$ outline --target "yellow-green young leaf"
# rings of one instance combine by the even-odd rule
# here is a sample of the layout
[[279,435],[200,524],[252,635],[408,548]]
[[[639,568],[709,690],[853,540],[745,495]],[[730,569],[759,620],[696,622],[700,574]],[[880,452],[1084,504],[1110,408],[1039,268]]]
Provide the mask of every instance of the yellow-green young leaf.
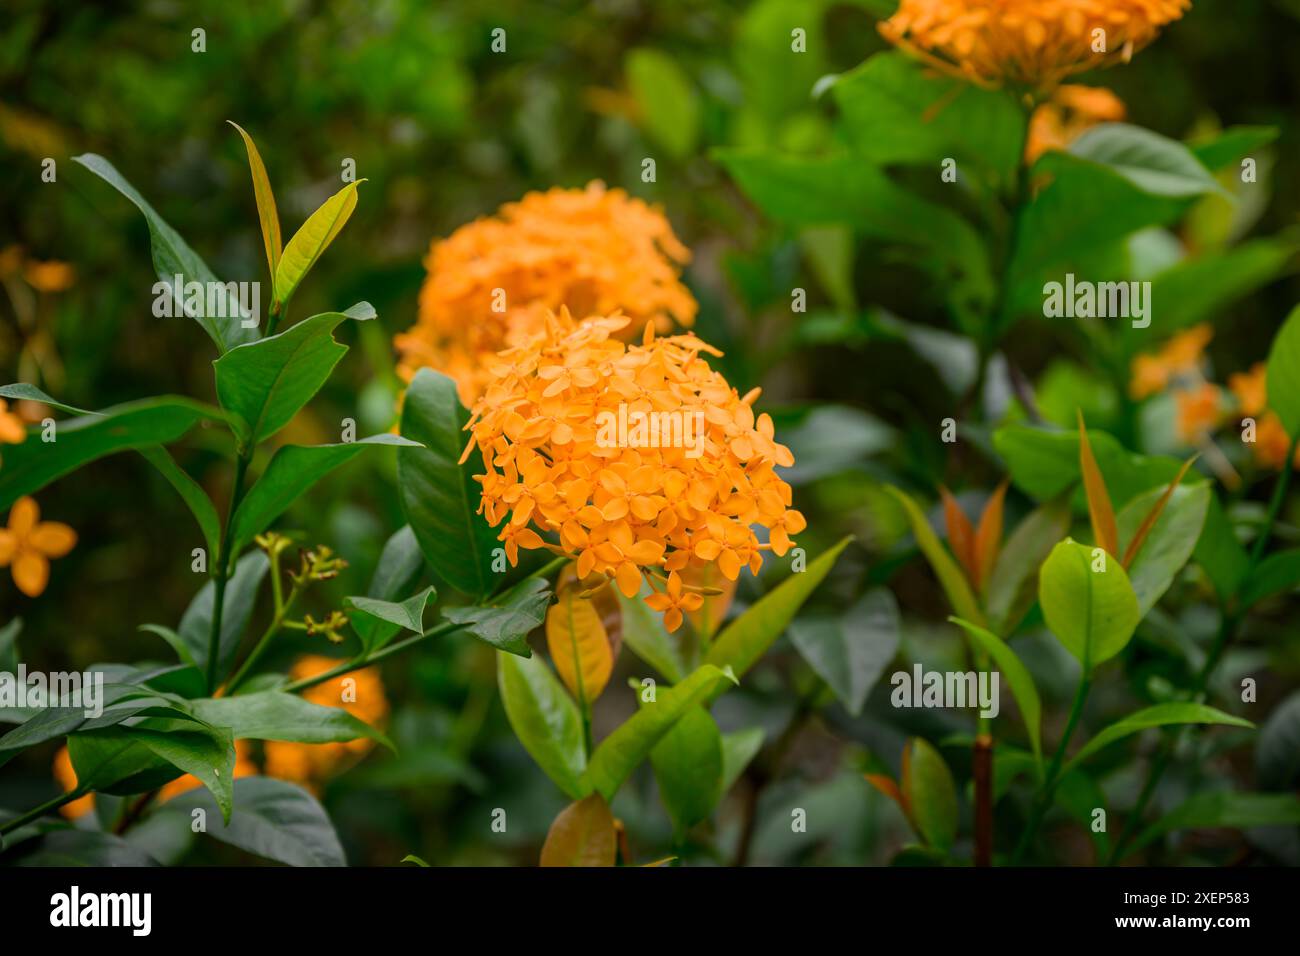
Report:
[[613,867],[616,859],[616,839],[614,819],[607,803],[600,795],[594,793],[568,806],[556,817],[549,830],[541,852],[540,865],[544,867]]
[[267,256],[270,277],[274,283],[281,252],[281,234],[277,208],[267,173],[259,152],[251,137],[240,125],[228,120],[241,136],[246,147],[262,235]]
[[499,686],[502,702],[510,724],[520,742],[541,768],[567,795],[576,799],[585,796],[591,789],[582,778],[586,765],[581,716],[573,702],[539,654],[527,658],[500,651],[497,655]]
[[1198,456],[1194,456],[1185,462],[1159,499],[1147,513],[1124,551],[1123,562],[1125,569],[1131,569],[1134,560],[1153,527],[1168,503],[1170,498]]
[[555,604],[547,611],[545,628],[549,650],[556,670],[565,685],[582,708],[586,709],[601,695],[609,680],[614,662],[611,643],[598,611],[591,600],[580,597],[581,588],[575,585],[562,588]]
[[1070,653],[1076,657],[1087,671],[1117,654],[1127,645],[1141,617],[1138,600],[1120,561],[1097,549],[1086,547],[1068,538],[1055,546],[1042,567],[1039,577],[1039,599],[1048,626]]
[[348,184],[315,211],[289,241],[285,247],[276,268],[274,279],[274,303],[282,307],[287,303],[298,285],[320,256],[342,229],[355,208],[357,201],[357,188],[364,179]]
[[[718,668],[729,667],[737,677],[745,673],[786,629],[799,609],[829,572],[839,555],[853,538],[844,538],[828,551],[813,560],[803,572],[793,574],[729,624],[711,645],[706,661]],[[725,690],[725,685],[720,685],[718,692]]]
[[1008,685],[1019,706],[1030,740],[1035,763],[1041,766],[1041,701],[1032,677],[1012,649],[992,632],[957,617],[950,617],[949,620],[961,627],[975,643],[990,655],[1005,677]]
[[947,596],[953,609],[959,616],[982,624],[984,618],[965,576],[938,539],[925,516],[913,499],[901,490],[892,486],[886,486],[886,491],[896,499],[902,506],[918,546],[927,559]]
[[1113,556],[1120,557],[1118,534],[1114,510],[1104,479],[1091,449],[1081,411],[1078,411],[1080,468],[1084,483],[1092,529],[1095,542]]
[[1273,340],[1267,366],[1266,390],[1269,407],[1276,412],[1288,435],[1295,439],[1300,433],[1300,306],[1296,306]]
[[950,848],[956,836],[958,824],[958,807],[956,790],[952,775],[942,757],[935,748],[922,738],[912,738],[905,746],[903,753],[901,790],[904,802],[914,826],[929,845],[945,852]]

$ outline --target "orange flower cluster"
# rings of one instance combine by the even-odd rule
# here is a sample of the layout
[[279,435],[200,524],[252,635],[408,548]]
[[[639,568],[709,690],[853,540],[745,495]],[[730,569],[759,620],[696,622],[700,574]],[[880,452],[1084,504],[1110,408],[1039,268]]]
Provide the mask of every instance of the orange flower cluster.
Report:
[[486,369],[489,359],[503,349],[521,345],[544,328],[546,315],[565,306],[578,315],[624,313],[638,325],[652,320],[660,332],[693,324],[698,305],[680,280],[681,267],[691,258],[660,209],[595,181],[585,188],[528,193],[521,201],[504,205],[494,217],[482,218],[455,231],[448,239],[434,242],[425,263],[429,274],[421,292],[418,323],[393,341],[399,353],[398,371],[408,382],[420,367],[432,367],[454,378],[466,406],[478,398],[492,378]]
[[29,597],[37,597],[45,590],[49,577],[49,559],[62,557],[72,550],[77,540],[76,532],[68,525],[58,522],[41,521],[39,507],[33,498],[25,496],[16,501],[10,511],[7,528],[0,529],[0,568],[12,566],[13,580],[20,591]]
[[[346,761],[358,759],[374,746],[373,739],[362,737],[351,741],[320,744],[274,741],[264,742],[264,771],[269,776],[301,783],[314,790],[337,768]],[[308,701],[324,706],[341,707],[365,723],[376,725],[387,719],[389,707],[378,667],[369,667],[326,681],[305,691],[302,695]],[[301,680],[315,676],[339,664],[336,659],[315,655],[305,655],[297,660],[289,672],[292,680]]]
[[1106,88],[1070,84],[1061,86],[1054,91],[1050,99],[1037,107],[1031,118],[1027,135],[1025,162],[1030,165],[1045,152],[1066,149],[1072,141],[1088,129],[1102,122],[1118,122],[1125,119],[1126,108],[1122,100]]
[[1175,335],[1157,352],[1139,354],[1132,360],[1129,390],[1132,398],[1139,400],[1163,392],[1179,377],[1191,375],[1198,376],[1205,349],[1213,336],[1213,329],[1207,324],[1203,323]]
[[[1267,408],[1266,375],[1266,363],[1261,362],[1254,364],[1246,373],[1235,373],[1229,377],[1228,387],[1237,400],[1237,411],[1243,417],[1256,419],[1255,440],[1251,445],[1256,462],[1263,467],[1280,471],[1285,465],[1290,440],[1277,414]],[[1291,464],[1293,468],[1300,467],[1300,449]]]
[[1133,53],[1153,40],[1163,26],[1179,18],[1190,6],[1190,0],[902,0],[896,13],[878,26],[884,38],[940,67],[984,85],[1013,84],[1048,90],[1069,75],[1119,61],[1127,62]]
[[[477,445],[485,462],[480,510],[494,527],[508,517],[499,536],[513,564],[520,548],[545,547],[538,530],[557,534],[559,552],[576,557],[579,578],[598,573],[614,579],[625,596],[637,595],[645,576],[658,595],[651,605],[665,612],[668,625],[680,625],[682,614],[698,610],[698,593],[678,575],[713,563],[732,582],[746,565],[757,573],[766,547],[783,556],[807,522],[791,505],[791,488],[773,469],[794,464],[790,450],[775,442],[771,417],[753,413],[757,389],[742,397],[701,356],[721,354],[691,334],[656,337],[654,323],[646,322],[642,344],[630,346],[616,336],[628,323],[626,316],[596,317],[579,323],[563,310],[546,318],[544,333],[504,353],[488,367],[492,379],[470,418],[472,437],[464,457]],[[760,544],[753,525],[767,527],[769,544]]]

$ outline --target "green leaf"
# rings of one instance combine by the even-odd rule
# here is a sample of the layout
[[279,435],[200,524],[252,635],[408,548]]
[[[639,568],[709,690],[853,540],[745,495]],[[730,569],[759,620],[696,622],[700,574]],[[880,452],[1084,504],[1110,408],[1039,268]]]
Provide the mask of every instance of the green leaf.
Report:
[[478,512],[481,488],[472,476],[486,471],[476,448],[462,466],[458,463],[467,438],[463,429],[469,417],[457,398],[456,385],[450,378],[429,369],[421,369],[410,383],[404,401],[400,433],[426,447],[406,450],[398,454],[398,482],[403,508],[428,563],[439,577],[469,596],[480,597],[491,592],[499,578],[492,570],[492,550],[498,546],[495,532]]
[[241,502],[232,520],[231,552],[236,553],[257,535],[263,532],[303,494],[326,475],[369,448],[388,446],[410,447],[413,443],[405,438],[385,433],[350,442],[309,446],[285,445],[277,450],[266,469]]
[[203,535],[209,557],[218,555],[221,535],[221,523],[215,507],[205,491],[187,472],[180,468],[163,446],[150,446],[139,449],[141,455],[154,466],[181,496],[195,518]]
[[232,121],[226,121],[237,130],[245,143],[261,229],[268,263],[269,274],[274,280],[281,251],[281,232],[275,200],[265,167],[254,141],[242,127]]
[[375,319],[376,313],[369,303],[361,302],[344,312],[321,313],[304,320],[282,332],[233,349],[214,362],[217,395],[223,408],[229,413],[240,442],[247,446],[259,444],[283,428],[326,382],[347,348],[334,339],[333,333],[337,326],[348,319],[363,321]]
[[[346,858],[337,834],[324,809],[314,796],[295,784],[270,777],[248,776],[234,781],[234,810],[227,824],[210,825],[205,832],[215,839],[257,856],[292,866],[321,867],[346,866]],[[187,826],[194,809],[201,809],[213,816],[213,800],[205,790],[192,790],[169,799],[151,816],[174,815],[185,816]]]
[[1126,852],[1135,852],[1169,832],[1180,829],[1234,828],[1241,829],[1270,826],[1282,826],[1300,824],[1300,798],[1292,794],[1266,794],[1221,791],[1195,794],[1178,807],[1144,830]]
[[765,733],[762,727],[755,727],[722,735],[723,759],[723,771],[720,792],[725,796],[760,750],[764,741]]
[[368,597],[384,600],[393,600],[412,585],[422,566],[423,559],[413,532],[409,525],[405,525],[390,536],[382,551],[367,591]]
[[324,706],[310,702],[297,695],[277,690],[267,690],[230,697],[200,699],[191,702],[195,716],[215,726],[229,728],[235,739],[252,739],[296,742],[313,744],[351,741],[362,738],[372,739],[393,750],[393,745],[383,733],[340,707]]
[[870,691],[897,652],[900,638],[899,611],[892,593],[884,588],[876,588],[869,591],[840,617],[821,616],[798,619],[790,625],[791,642],[816,673],[830,686],[851,715],[859,715]]
[[1300,690],[1292,693],[1277,706],[1261,728],[1255,751],[1255,767],[1259,786],[1266,790],[1292,790],[1300,780]]
[[886,486],[885,490],[902,506],[918,546],[926,558],[939,581],[953,609],[961,617],[978,622],[983,622],[983,615],[964,574],[952,556],[939,540],[926,517],[914,500],[903,491],[892,486]]
[[681,682],[671,687],[657,689],[655,701],[647,703],[608,736],[596,748],[584,774],[584,783],[610,801],[621,785],[686,713],[707,699],[721,681],[738,682],[731,670],[723,670],[711,664],[704,664]]
[[20,444],[4,446],[3,467],[0,471],[0,509],[6,509],[21,496],[35,493],[53,481],[95,460],[120,451],[141,449],[178,440],[202,420],[224,421],[224,415],[215,408],[181,397],[159,397],[116,406],[101,412],[57,423],[55,441],[47,443],[30,438]]
[[[683,835],[692,826],[708,818],[720,798],[724,767],[723,743],[721,734],[714,719],[704,707],[698,705],[689,709],[650,752],[650,759],[663,803],[678,835]],[[642,707],[654,707],[654,703],[644,703]]]
[[637,657],[654,668],[663,677],[671,683],[678,683],[688,672],[690,667],[683,653],[683,642],[668,634],[662,622],[662,616],[648,607],[643,600],[643,595],[627,598],[615,587],[613,591],[621,608],[622,618],[622,639]]
[[1024,114],[1012,96],[1003,90],[987,90],[936,72],[903,52],[891,50],[874,54],[857,67],[837,78],[831,89],[841,115],[840,126],[857,153],[873,164],[907,163],[932,167],[942,156],[955,158],[963,172],[968,166],[996,187],[1007,184],[1019,163],[1025,124]]
[[1250,153],[1271,143],[1277,139],[1279,131],[1277,127],[1267,126],[1233,126],[1204,141],[1189,144],[1193,154],[1208,170],[1217,171],[1235,163]]
[[[95,154],[88,153],[72,158],[78,163],[107,182],[136,206],[145,218],[150,234],[153,266],[158,279],[172,289],[175,275],[181,275],[182,283],[199,282],[210,288],[220,281],[206,264],[121,175],[106,159]],[[207,315],[206,305],[196,314],[188,311],[183,295],[175,301],[176,312],[193,317],[207,332],[221,352],[258,338],[257,328],[244,328],[243,321],[251,316],[243,312],[234,298],[227,296],[227,310],[239,313],[231,316]]]
[[1255,727],[1251,722],[1204,705],[1186,702],[1175,702],[1155,705],[1141,710],[1105,728],[1090,740],[1067,762],[1062,772],[1066,772],[1076,766],[1101,749],[1125,737],[1149,728],[1177,724],[1216,724],[1248,728]]
[[830,549],[811,562],[804,571],[795,573],[757,601],[745,612],[731,622],[718,636],[709,649],[705,663],[718,668],[730,668],[735,677],[742,676],[756,663],[786,629],[800,608],[830,571],[839,556],[853,538],[845,537]]
[[[220,634],[218,640],[218,658],[217,673],[219,677],[226,675],[234,661],[240,640],[254,609],[257,593],[269,567],[266,555],[260,551],[252,551],[239,559],[226,585]],[[192,601],[181,619],[178,631],[190,650],[193,661],[206,673],[208,664],[215,585],[210,579]]]
[[911,818],[920,834],[928,844],[946,853],[951,847],[957,833],[958,811],[956,788],[950,771],[942,757],[934,747],[922,738],[913,738],[908,743],[904,751],[901,791]]
[[1269,407],[1277,413],[1288,435],[1294,438],[1300,433],[1300,306],[1296,306],[1274,338],[1268,361],[1266,386]]
[[148,867],[160,865],[157,860],[121,837],[97,830],[65,828],[49,832],[14,849],[5,859],[6,864],[21,867]]
[[60,403],[38,388],[27,383],[16,383],[0,387],[0,398],[15,401],[27,400],[47,405],[75,415],[94,415],[98,413]]
[[655,49],[641,48],[627,52],[625,59],[629,89],[640,109],[642,121],[650,137],[677,159],[688,157],[694,152],[699,135],[701,114],[699,99],[689,77],[669,55]]
[[366,656],[381,648],[389,642],[399,629],[404,628],[418,634],[424,632],[423,617],[428,602],[436,597],[436,590],[431,586],[400,603],[358,596],[344,598],[344,604],[358,612],[350,616],[353,626],[362,640],[363,649]]
[[193,656],[193,652],[182,636],[170,628],[156,624],[148,623],[139,626],[138,630],[154,634],[160,637],[173,649],[181,663],[197,669],[198,665]]
[[992,626],[1000,633],[1012,635],[1036,600],[1039,569],[1053,547],[1067,534],[1070,524],[1070,512],[1067,496],[1059,495],[1041,505],[1024,518],[1012,533],[1000,551],[989,580],[986,597],[986,609]]
[[1278,594],[1289,593],[1300,585],[1300,547],[1271,554],[1260,562],[1242,588],[1241,599],[1241,608],[1249,608],[1260,601]]
[[1236,535],[1232,524],[1216,493],[1211,493],[1205,524],[1193,554],[1194,560],[1201,566],[1210,580],[1221,602],[1226,602],[1236,594],[1247,572],[1250,562],[1249,557]]
[[1221,191],[1221,187],[1209,172],[1186,146],[1141,127],[1120,123],[1103,123],[1088,129],[1070,144],[1068,151],[1074,155],[1108,167],[1147,194],[1177,198],[1188,198]]
[[[1176,488],[1127,571],[1130,582],[1137,597],[1140,615],[1144,617],[1168,589],[1176,576],[1190,558],[1201,535],[1209,506],[1211,491],[1207,482],[1194,485],[1182,485]],[[1167,490],[1158,486],[1132,500],[1118,515],[1120,539],[1125,550],[1147,514]]]
[[1034,760],[1041,771],[1041,701],[1032,677],[1013,650],[997,636],[986,629],[956,617],[950,617],[949,620],[961,627],[978,647],[989,655],[1002,673],[1018,705],[1029,737]]
[[1039,578],[1039,598],[1048,626],[1070,653],[1078,659],[1086,672],[1119,653],[1128,644],[1141,617],[1137,598],[1119,559],[1066,538],[1055,547],[1042,567]]
[[542,623],[552,596],[547,582],[543,578],[531,577],[523,580],[501,596],[493,599],[487,605],[445,608],[442,613],[447,620],[465,627],[470,635],[500,650],[523,657],[530,657],[531,651],[527,643],[527,635]]
[[582,780],[586,762],[582,721],[576,705],[540,655],[527,658],[507,653],[497,653],[498,680],[502,701],[510,724],[520,742],[537,764],[566,795],[578,800],[591,790]]
[[541,852],[540,863],[541,867],[613,867],[617,858],[617,845],[614,819],[607,803],[599,794],[592,794],[565,808],[557,817],[550,828]]
[[282,309],[287,304],[298,285],[345,225],[357,204],[357,189],[363,179],[348,184],[319,207],[300,228],[285,246],[274,274],[274,302]]

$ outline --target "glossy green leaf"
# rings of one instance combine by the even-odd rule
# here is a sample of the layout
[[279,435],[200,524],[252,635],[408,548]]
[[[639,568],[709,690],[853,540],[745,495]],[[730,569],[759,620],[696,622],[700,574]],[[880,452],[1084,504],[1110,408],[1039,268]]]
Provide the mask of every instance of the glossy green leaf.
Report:
[[735,675],[710,664],[705,664],[675,686],[657,688],[655,701],[647,703],[602,741],[596,748],[587,767],[583,782],[610,800],[623,783],[681,718],[695,706],[705,701],[720,682],[736,683]]
[[1251,722],[1205,705],[1187,702],[1174,702],[1155,705],[1141,710],[1105,728],[1087,742],[1066,764],[1063,772],[1074,767],[1101,749],[1125,737],[1149,728],[1179,724],[1214,724],[1250,728],[1254,726]]
[[1212,492],[1203,529],[1193,554],[1193,558],[1205,572],[1221,602],[1225,602],[1236,594],[1246,575],[1250,563],[1249,556],[1237,537],[1232,524],[1216,493]]
[[486,473],[478,450],[473,450],[463,466],[458,463],[469,436],[462,430],[469,417],[457,398],[456,385],[450,378],[429,369],[420,369],[409,386],[404,401],[400,433],[426,447],[401,451],[398,457],[398,482],[403,508],[428,563],[439,577],[460,591],[477,598],[489,593],[499,584],[499,576],[492,571],[492,551],[500,546],[496,534],[478,512],[481,487],[471,476]]
[[1091,548],[1067,539],[1055,547],[1042,567],[1039,578],[1039,598],[1048,626],[1065,647],[1088,671],[1119,653],[1128,643],[1141,617],[1137,598],[1120,561],[1096,548]]
[[40,389],[28,383],[16,383],[0,387],[0,398],[12,401],[31,401],[47,405],[75,415],[94,415],[98,413],[61,403],[56,400]]
[[722,734],[723,770],[720,792],[724,795],[729,791],[762,748],[766,733],[760,726],[743,730]]
[[[678,835],[710,816],[721,795],[724,767],[724,758],[722,736],[713,717],[703,706],[697,705],[687,711],[650,752],[651,763],[663,803]],[[643,703],[642,707],[653,707],[654,703]]]
[[442,610],[443,617],[455,624],[462,625],[470,635],[500,650],[523,657],[530,657],[531,651],[527,643],[528,634],[543,623],[552,595],[548,584],[543,578],[531,577],[523,580],[504,594],[490,600],[487,604],[448,608]]
[[[260,586],[270,566],[265,553],[253,550],[238,560],[226,586],[218,648],[217,675],[221,677],[227,674],[234,661],[240,640],[252,614]],[[208,661],[215,586],[210,579],[194,598],[184,614],[177,630],[190,650],[193,661],[206,673]]]
[[1210,138],[1190,144],[1189,148],[1199,161],[1210,170],[1216,171],[1232,165],[1253,151],[1268,145],[1277,139],[1279,132],[1278,127],[1237,125],[1227,128]]
[[1271,554],[1262,560],[1245,582],[1241,594],[1242,607],[1249,607],[1269,597],[1294,591],[1300,584],[1300,547]]
[[313,703],[297,695],[277,690],[266,690],[229,697],[197,699],[191,705],[196,716],[214,726],[228,728],[236,739],[273,740],[314,744],[352,741],[363,738],[372,739],[392,749],[392,744],[382,732],[361,720],[343,708]]
[[141,455],[155,467],[180,495],[194,516],[203,535],[209,557],[218,555],[221,533],[221,523],[214,504],[200,485],[176,463],[167,450],[161,446],[150,446],[139,449]]
[[274,275],[274,302],[282,307],[287,304],[296,288],[345,225],[357,205],[357,190],[363,179],[346,185],[318,208],[299,229],[284,247]]
[[956,617],[948,619],[961,627],[976,645],[989,655],[1002,673],[1019,707],[1030,741],[1034,761],[1041,765],[1041,701],[1032,677],[1013,650],[997,636],[986,629]]
[[[150,234],[153,266],[158,279],[172,289],[175,276],[180,275],[182,283],[198,282],[209,288],[220,282],[206,264],[121,175],[106,159],[95,154],[87,153],[71,159],[107,182],[136,206],[145,218]],[[224,316],[208,313],[206,305],[195,314],[188,311],[183,297],[175,299],[175,312],[193,317],[207,332],[221,352],[258,338],[258,329],[244,326],[243,321],[252,318],[227,296],[227,307],[218,311],[235,311],[234,315]]]
[[1267,394],[1269,407],[1276,412],[1288,435],[1293,438],[1300,434],[1300,306],[1296,306],[1274,338],[1267,363]]
[[884,588],[876,588],[869,591],[840,617],[821,616],[796,619],[789,628],[791,642],[817,674],[830,686],[851,715],[859,715],[870,691],[896,654],[900,638],[899,611],[892,592]]
[[847,536],[807,565],[806,570],[792,575],[761,598],[726,627],[713,642],[707,654],[706,663],[718,668],[730,668],[736,677],[743,675],[756,663],[786,629],[801,607],[831,570],[836,560],[852,539]]
[[1059,495],[1041,505],[1024,518],[1011,534],[999,554],[989,579],[985,603],[991,625],[1000,633],[1012,635],[1036,600],[1039,569],[1054,546],[1068,533],[1071,518],[1067,496]]
[[237,130],[245,145],[254,189],[255,198],[268,264],[269,275],[274,279],[281,252],[282,239],[277,209],[268,175],[259,152],[252,138],[240,125],[228,120],[229,124]]
[[[257,856],[292,866],[327,867],[346,866],[346,858],[337,834],[324,809],[314,796],[296,784],[270,777],[248,776],[234,781],[234,809],[228,823],[210,823],[205,832],[208,836]],[[212,797],[206,790],[192,790],[171,798],[153,815],[178,814],[185,817],[187,826],[194,809],[201,809],[214,818]]]
[[20,444],[3,446],[3,466],[0,470],[0,509],[6,509],[21,496],[35,493],[53,481],[104,456],[126,450],[135,450],[176,441],[203,420],[223,421],[225,416],[217,409],[185,398],[167,396],[119,405],[100,412],[58,423],[54,441],[47,443],[31,436]]
[[326,475],[368,449],[387,446],[409,447],[414,444],[408,439],[385,433],[350,442],[308,446],[288,445],[279,447],[261,476],[244,497],[232,520],[232,553],[237,552],[257,535],[263,532],[302,495]]
[[1185,145],[1141,127],[1122,123],[1103,123],[1088,129],[1069,145],[1069,153],[1108,167],[1147,194],[1177,198],[1188,198],[1221,191],[1221,187],[1209,172]]
[[247,445],[259,444],[283,428],[326,382],[347,348],[334,339],[333,334],[338,325],[347,320],[366,321],[377,317],[369,303],[361,302],[342,312],[321,313],[306,319],[277,334],[234,348],[214,362],[217,395],[223,408],[231,414],[231,420],[241,442]]
[[[1130,582],[1137,597],[1140,615],[1145,616],[1167,590],[1193,553],[1205,523],[1211,492],[1207,482],[1192,486],[1182,485],[1176,489],[1127,570]],[[1119,534],[1125,550],[1147,514],[1165,493],[1165,488],[1157,487],[1133,499],[1118,515]]]
[[886,490],[903,508],[919,548],[925,556],[944,591],[954,611],[961,617],[978,622],[983,621],[983,615],[967,580],[954,558],[938,539],[925,515],[911,497],[901,490],[887,485]]
[[6,864],[18,867],[148,867],[161,865],[157,860],[122,837],[97,830],[64,828],[48,832],[15,848],[5,859]]
[[591,790],[582,779],[586,765],[582,721],[576,705],[541,656],[523,657],[508,653],[497,653],[498,681],[502,701],[511,726],[520,742],[538,765],[565,794],[578,800]]
[[[402,602],[393,602],[358,596],[344,598],[344,604],[356,612],[349,616],[362,639],[363,649],[367,655],[385,645],[397,632],[394,628],[420,633],[424,631],[423,618],[428,601],[436,599],[435,589],[430,586]],[[359,621],[366,618],[370,619],[369,625],[359,625]]]
[[911,819],[921,835],[930,846],[947,853],[955,839],[958,825],[958,809],[956,789],[951,773],[939,752],[923,738],[914,738],[908,741],[904,751],[901,791]]
[[152,633],[160,637],[173,649],[181,663],[198,669],[198,665],[193,656],[193,652],[183,637],[174,630],[165,626],[151,623],[138,626],[138,630],[148,633]]

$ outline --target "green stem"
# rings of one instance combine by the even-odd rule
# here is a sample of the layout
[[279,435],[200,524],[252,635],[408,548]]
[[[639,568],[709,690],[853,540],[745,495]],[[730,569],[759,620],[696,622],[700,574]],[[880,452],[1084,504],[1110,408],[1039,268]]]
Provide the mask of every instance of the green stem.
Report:
[[[1149,802],[1175,751],[1188,731],[1186,726],[1165,735],[1160,749],[1150,765],[1144,785],[1107,860],[1107,866],[1118,862],[1144,815]],[[1274,489],[1262,528],[1252,547],[1243,580],[1249,579],[1262,559],[1289,488],[1295,455],[1300,444],[1300,432],[1290,441],[1282,472]],[[1198,700],[1203,696],[1215,669],[1233,639],[1245,613],[1245,609],[1225,607],[1215,640],[1194,682],[1193,694]]]
[[1091,679],[1086,667],[1081,676],[1072,705],[1067,724],[1049,767],[1048,771],[1034,801],[1029,819],[1013,856],[1013,865],[1018,865],[1033,840],[1050,805],[1055,789],[1059,782],[1058,777],[1069,742],[1080,718],[1090,686]]
[[290,683],[281,688],[285,692],[296,693],[310,688],[334,678],[376,663],[428,638],[456,631],[468,626],[460,623],[445,622],[423,632],[387,646],[368,656],[345,661],[322,673]]
[[89,790],[79,787],[52,799],[15,818],[0,825],[0,835],[10,832],[39,818],[45,814],[86,795]]
[[[237,690],[245,681],[270,644],[275,634],[280,630],[289,611],[305,587],[305,578],[303,583],[295,582],[287,599],[281,605],[279,592],[276,596],[277,607],[272,619],[255,645],[226,687],[225,696],[233,696]],[[273,557],[272,574],[278,573],[277,560]]]
[[230,574],[230,550],[233,518],[242,499],[244,482],[252,453],[251,447],[247,449],[240,449],[237,456],[234,480],[228,511],[218,554],[214,563],[214,599],[210,632],[206,676],[207,691],[210,696],[216,689],[221,626],[226,585]]

